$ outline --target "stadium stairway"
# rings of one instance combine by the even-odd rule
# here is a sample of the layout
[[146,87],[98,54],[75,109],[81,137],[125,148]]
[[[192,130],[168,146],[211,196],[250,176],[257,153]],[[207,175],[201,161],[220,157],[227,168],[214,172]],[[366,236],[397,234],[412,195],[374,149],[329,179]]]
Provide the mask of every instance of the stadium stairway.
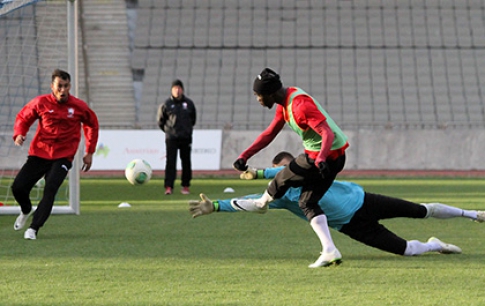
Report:
[[96,111],[101,127],[109,127],[130,128],[134,126],[136,121],[136,108],[134,95],[132,71],[130,65],[130,57],[126,5],[124,1],[111,1],[83,0],[80,12],[81,25],[84,31],[83,46],[86,62],[84,68],[86,87],[90,89],[86,92],[86,96],[92,108]]

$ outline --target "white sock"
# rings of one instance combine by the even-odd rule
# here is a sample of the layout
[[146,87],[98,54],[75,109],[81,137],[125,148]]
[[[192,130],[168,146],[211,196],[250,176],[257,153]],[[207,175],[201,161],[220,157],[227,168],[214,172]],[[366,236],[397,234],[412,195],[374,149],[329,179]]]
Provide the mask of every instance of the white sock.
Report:
[[259,208],[265,208],[268,204],[274,200],[274,198],[268,194],[267,189],[262,196],[261,198],[255,200],[256,204]]
[[421,242],[417,240],[410,240],[412,241],[407,241],[407,245],[405,251],[403,255],[406,256],[411,256],[418,255],[429,252],[437,252],[441,250],[441,246],[438,243],[434,242]]
[[310,224],[317,235],[321,243],[322,247],[322,253],[329,253],[335,251],[336,248],[332,239],[331,236],[329,228],[328,229],[327,219],[325,215],[318,215],[313,218],[310,222]]
[[477,212],[473,210],[465,210],[451,206],[440,203],[423,203],[422,205],[426,207],[428,211],[426,217],[426,218],[431,217],[435,218],[444,219],[458,217],[463,217],[475,220],[477,217]]

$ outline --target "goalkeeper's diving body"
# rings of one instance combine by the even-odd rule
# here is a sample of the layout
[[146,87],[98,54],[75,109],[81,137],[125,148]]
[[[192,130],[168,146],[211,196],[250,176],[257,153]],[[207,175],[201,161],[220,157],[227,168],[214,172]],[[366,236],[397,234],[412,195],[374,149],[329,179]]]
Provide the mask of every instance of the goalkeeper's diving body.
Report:
[[[360,186],[351,182],[335,181],[318,203],[321,208],[325,213],[329,226],[353,239],[375,248],[395,254],[407,256],[418,255],[429,252],[437,252],[445,254],[461,254],[461,249],[457,246],[445,243],[437,238],[433,237],[426,242],[415,240],[406,240],[398,236],[379,223],[379,220],[401,217],[421,219],[428,218],[446,219],[450,218],[463,217],[479,222],[485,222],[485,211],[465,210],[440,203],[427,203],[419,204],[396,198],[367,192]],[[237,198],[212,201],[205,195],[201,194],[202,201],[189,201],[190,211],[194,218],[216,212],[236,212],[243,211],[265,213],[268,207],[260,208],[255,200],[262,195],[253,195]],[[283,196],[269,203],[269,209],[285,209],[299,217],[306,220],[305,216],[298,205],[301,188],[290,188]],[[283,167],[273,167],[262,170],[249,169],[241,178],[273,178]],[[332,261],[332,254],[325,254],[323,251],[321,257],[309,267],[316,267],[329,266]],[[325,242],[321,241],[323,250],[325,250]],[[278,166],[278,163],[273,162],[274,165]]]

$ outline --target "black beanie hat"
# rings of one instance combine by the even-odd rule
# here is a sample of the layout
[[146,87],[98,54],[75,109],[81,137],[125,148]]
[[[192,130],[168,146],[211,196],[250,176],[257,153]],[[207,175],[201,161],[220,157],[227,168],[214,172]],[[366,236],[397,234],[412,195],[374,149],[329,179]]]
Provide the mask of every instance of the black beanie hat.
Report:
[[175,86],[180,86],[183,90],[184,88],[184,86],[181,80],[177,79],[173,81],[172,84],[171,88],[173,88]]
[[257,94],[266,95],[274,93],[282,87],[282,83],[280,80],[280,76],[275,72],[269,68],[265,68],[254,80],[253,89]]

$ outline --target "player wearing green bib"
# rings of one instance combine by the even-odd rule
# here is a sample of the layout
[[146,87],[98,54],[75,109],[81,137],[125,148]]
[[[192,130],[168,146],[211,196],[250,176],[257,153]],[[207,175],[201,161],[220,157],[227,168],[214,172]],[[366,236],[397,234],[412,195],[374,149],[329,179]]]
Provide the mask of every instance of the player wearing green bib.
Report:
[[245,151],[241,153],[233,165],[236,170],[247,171],[247,160],[271,143],[286,123],[301,137],[304,148],[304,153],[295,158],[291,163],[276,175],[261,198],[256,202],[263,208],[267,206],[269,202],[282,197],[290,187],[302,187],[299,201],[299,205],[314,230],[321,239],[327,239],[327,249],[323,252],[340,254],[334,245],[328,229],[326,217],[318,202],[330,187],[339,172],[343,169],[345,162],[345,150],[349,146],[346,136],[317,101],[301,89],[296,87],[284,87],[278,74],[269,68],[265,68],[254,80],[253,89],[258,101],[262,106],[270,109],[276,104],[275,116],[270,124]]

